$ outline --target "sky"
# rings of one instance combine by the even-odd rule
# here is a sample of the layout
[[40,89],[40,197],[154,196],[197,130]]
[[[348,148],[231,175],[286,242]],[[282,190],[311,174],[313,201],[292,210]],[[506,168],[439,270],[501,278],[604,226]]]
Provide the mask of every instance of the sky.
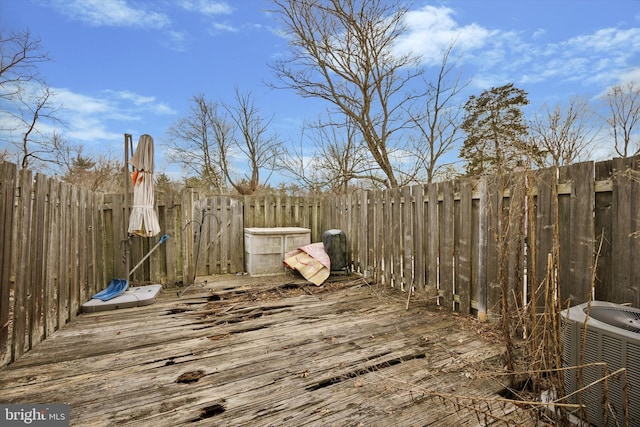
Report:
[[[29,29],[53,59],[40,65],[39,69],[62,108],[57,114],[66,125],[60,133],[72,143],[82,145],[87,153],[110,153],[117,158],[124,158],[123,134],[131,133],[135,144],[143,133],[151,134],[156,142],[156,169],[178,179],[181,171],[167,161],[163,146],[167,129],[188,113],[191,98],[202,93],[209,99],[233,101],[235,88],[252,94],[264,117],[272,117],[272,128],[284,139],[292,142],[299,138],[302,122],[316,118],[325,106],[319,102],[301,98],[291,91],[272,89],[266,84],[276,79],[269,65],[288,54],[287,42],[278,30],[279,25],[268,11],[272,4],[266,0],[0,0],[0,29],[4,35]],[[640,0],[414,0],[407,18],[408,31],[400,41],[400,46],[422,56],[426,69],[435,70],[452,40],[456,40],[454,52],[469,83],[466,96],[509,83],[528,92],[532,108],[567,100],[574,95],[596,100],[613,85],[640,80]]]

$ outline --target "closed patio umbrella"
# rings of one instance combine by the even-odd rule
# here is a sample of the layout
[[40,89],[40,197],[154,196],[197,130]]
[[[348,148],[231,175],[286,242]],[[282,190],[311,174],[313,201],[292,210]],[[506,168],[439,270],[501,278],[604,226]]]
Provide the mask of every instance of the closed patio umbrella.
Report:
[[160,228],[154,206],[154,185],[153,180],[154,158],[154,152],[153,139],[150,135],[144,134],[140,138],[134,154],[131,158],[128,163],[132,165],[134,169],[132,177],[133,183],[133,202],[129,222],[128,233],[146,237],[151,237],[156,235],[160,232]]

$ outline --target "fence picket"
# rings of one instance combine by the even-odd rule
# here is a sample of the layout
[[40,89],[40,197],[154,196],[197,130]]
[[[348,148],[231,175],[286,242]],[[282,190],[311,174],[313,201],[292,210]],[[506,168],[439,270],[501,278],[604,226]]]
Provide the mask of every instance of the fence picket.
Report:
[[456,242],[456,260],[455,291],[448,282],[443,282],[441,286],[442,287],[445,301],[451,303],[453,299],[453,294],[457,295],[458,305],[448,305],[460,311],[462,313],[469,313],[471,309],[471,299],[470,290],[473,279],[472,274],[472,265],[473,215],[472,183],[470,179],[464,179],[460,181],[460,197],[458,213],[456,218],[459,229]]
[[439,205],[438,199],[439,185],[436,183],[430,183],[427,188],[427,208],[426,212],[427,216],[425,228],[427,243],[426,252],[427,250],[426,279],[426,285],[435,287],[438,286],[439,280],[438,274],[439,254],[439,217],[438,219]]
[[12,360],[16,360],[30,348],[30,338],[28,334],[30,326],[30,303],[31,283],[28,277],[31,265],[29,257],[32,238],[31,231],[31,213],[32,175],[30,171],[22,169],[18,174],[15,223],[12,238],[13,242],[23,242],[16,247],[12,261],[12,269],[15,273],[13,323]]
[[[602,262],[612,258],[612,212],[613,200],[612,202],[613,191],[606,192],[597,192],[595,195],[595,214],[594,225],[595,229],[594,236],[596,240],[594,253],[596,254],[596,268],[595,299],[607,301],[616,299],[615,292],[611,285],[613,282],[613,272],[611,263]],[[613,160],[595,163],[595,178],[596,182],[608,181],[612,179],[613,167]]]
[[12,236],[14,217],[14,202],[17,174],[17,169],[14,164],[0,162],[0,366],[6,365],[11,359],[11,347],[13,320],[12,290],[12,271],[13,241]]
[[612,211],[612,258],[618,267],[613,269],[612,282],[610,286],[613,292],[615,301],[628,302],[636,305],[639,304],[638,280],[638,246],[640,227],[640,215],[638,211],[638,203],[637,199],[640,195],[638,187],[639,174],[632,172],[638,170],[636,157],[635,161],[628,159],[614,159]]
[[414,185],[411,190],[414,200],[413,230],[414,248],[415,253],[414,256],[414,285],[417,290],[424,290],[425,286],[425,270],[427,262],[425,258],[425,231],[426,225],[424,221],[425,217],[424,212],[424,185]]
[[69,193],[70,185],[65,183],[61,183],[60,188],[59,213],[60,229],[59,249],[58,250],[59,257],[58,282],[59,286],[58,291],[58,325],[62,326],[71,318],[70,309],[70,292],[69,290],[71,285],[70,276],[71,265],[69,249],[69,239],[71,227],[71,218],[69,214],[70,207],[69,200]]
[[48,202],[49,208],[46,222],[48,226],[47,235],[46,273],[44,280],[45,292],[44,290],[45,304],[44,328],[46,336],[51,335],[58,327],[58,285],[58,278],[60,266],[59,254],[60,238],[60,226],[59,199],[60,183],[50,179]]
[[478,304],[478,312],[491,316],[500,313],[500,299],[501,289],[499,281],[499,272],[501,267],[499,263],[499,245],[503,235],[503,216],[505,177],[488,177],[481,180],[480,185],[479,220],[480,240],[480,248],[482,258],[478,260],[479,269],[482,276],[479,276],[476,289]]
[[455,281],[454,272],[454,260],[455,250],[454,241],[455,231],[454,226],[455,222],[454,197],[454,191],[453,182],[449,181],[438,184],[439,191],[442,195],[442,203],[439,203],[437,198],[434,202],[441,205],[438,215],[438,256],[438,270],[434,272],[434,276],[439,278],[439,283],[444,290],[452,288]]
[[594,231],[594,220],[593,211],[595,203],[594,186],[594,162],[583,162],[561,168],[561,178],[566,172],[566,178],[563,180],[571,183],[571,193],[568,199],[570,212],[569,223],[561,230],[569,232],[569,245],[570,251],[563,251],[564,255],[569,253],[570,257],[560,268],[560,280],[564,285],[566,298],[570,295],[572,300],[583,302],[590,298],[592,284],[593,256],[595,246]]

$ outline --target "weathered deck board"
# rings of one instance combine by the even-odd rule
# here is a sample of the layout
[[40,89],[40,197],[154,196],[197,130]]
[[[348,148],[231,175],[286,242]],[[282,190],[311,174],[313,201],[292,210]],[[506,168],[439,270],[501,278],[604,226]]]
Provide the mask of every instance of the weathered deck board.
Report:
[[[81,315],[10,366],[0,370],[0,403],[70,403],[72,425],[140,425],[171,426],[191,424],[237,426],[356,426],[535,425],[531,415],[513,404],[487,400],[498,398],[503,385],[487,373],[500,371],[501,346],[480,337],[476,331],[461,327],[462,317],[416,303],[405,311],[405,296],[398,292],[398,298],[381,295],[382,290],[354,280],[333,286],[331,291],[316,293],[318,288],[292,287],[277,281],[262,283],[254,278],[227,276],[226,281],[209,283],[210,291],[177,296],[175,290],[166,290],[152,306]],[[481,406],[469,399],[474,396],[483,401],[480,415],[469,408]]]

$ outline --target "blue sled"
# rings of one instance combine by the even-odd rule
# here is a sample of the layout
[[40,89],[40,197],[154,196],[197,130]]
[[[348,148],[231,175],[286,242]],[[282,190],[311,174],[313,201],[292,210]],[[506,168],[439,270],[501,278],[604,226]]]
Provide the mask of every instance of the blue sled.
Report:
[[112,279],[107,288],[99,292],[91,297],[95,299],[99,299],[103,301],[107,301],[116,297],[124,293],[127,289],[129,285],[129,281],[125,279]]

